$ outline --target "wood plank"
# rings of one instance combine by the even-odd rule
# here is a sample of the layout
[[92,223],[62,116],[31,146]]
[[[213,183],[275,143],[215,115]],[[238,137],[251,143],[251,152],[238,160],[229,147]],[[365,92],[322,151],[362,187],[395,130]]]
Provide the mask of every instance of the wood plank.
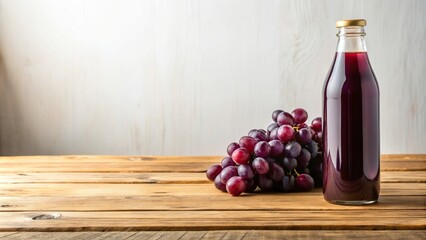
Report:
[[309,240],[314,239],[351,239],[374,240],[387,240],[391,239],[398,240],[424,239],[426,235],[426,231],[422,230],[377,230],[373,231],[369,230],[360,231],[352,230],[333,230],[335,231],[324,230],[320,231],[316,230],[235,230],[221,231],[160,231],[156,232],[152,231],[137,231],[115,232],[8,232],[0,233],[0,237],[5,234],[9,235],[13,233],[16,238],[23,239],[43,240],[48,239],[52,240],[59,239],[63,240],[78,239],[111,239],[111,235],[118,239],[122,239],[131,240],[136,239],[140,240],[155,239],[182,240],[194,240],[227,239],[236,240],[240,239],[249,240],[257,240],[266,239],[271,240],[280,239],[284,240],[305,239]]
[[310,195],[291,193],[289,194],[260,194],[237,198],[224,194],[197,196],[173,196],[167,195],[159,197],[147,196],[113,196],[105,197],[101,196],[67,197],[58,196],[48,197],[0,197],[0,211],[4,212],[9,211],[120,211],[137,211],[160,210],[167,211],[174,210],[178,211],[221,210],[240,210],[248,211],[257,210],[285,211],[290,210],[350,210],[363,209],[384,210],[388,209],[401,210],[426,210],[426,200],[425,196],[381,196],[378,204],[363,206],[345,206],[330,204],[324,200],[321,193],[314,195]]
[[[28,156],[24,157],[0,157],[0,172],[7,173],[49,172],[95,172],[106,172],[110,173],[119,172],[204,172],[209,166],[219,163],[222,157],[181,157],[173,156],[175,157],[129,156]],[[388,156],[381,163],[381,167],[382,171],[426,171],[426,160],[420,155],[415,157],[404,159]]]
[[[150,184],[154,183],[163,184],[172,184],[170,183],[185,184],[209,183],[204,173],[21,173],[17,174],[13,173],[2,173],[0,176],[0,183],[83,183],[96,183],[113,184],[117,183],[140,184],[146,183]],[[390,182],[395,183],[426,183],[426,171],[383,171],[381,174],[381,182],[386,183]]]
[[401,230],[426,230],[426,211],[408,210],[401,210],[396,212],[392,210],[370,210],[334,211],[265,211],[260,211],[145,211],[139,212],[135,211],[105,212],[60,212],[56,213],[48,212],[0,212],[0,231],[93,231],[166,230],[228,230],[237,229],[246,230],[250,229],[273,230]]
[[[223,194],[214,187],[212,183],[206,184],[125,184],[58,184],[55,183],[51,184],[0,184],[0,196],[17,196],[21,197],[40,196],[139,196],[143,195],[162,196],[170,195],[181,196],[189,196],[202,195],[213,196]],[[420,183],[383,183],[381,186],[381,195],[426,195],[426,184]],[[301,193],[304,195],[316,195],[321,192],[321,189],[314,189],[313,191]]]

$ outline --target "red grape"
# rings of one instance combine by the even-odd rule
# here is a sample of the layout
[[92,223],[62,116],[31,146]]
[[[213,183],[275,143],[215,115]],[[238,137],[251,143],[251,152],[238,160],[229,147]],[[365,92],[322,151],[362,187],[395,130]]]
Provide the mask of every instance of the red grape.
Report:
[[244,192],[246,188],[243,178],[236,176],[234,176],[228,180],[226,184],[226,188],[227,192],[231,194],[233,196],[237,196]]
[[247,149],[250,154],[254,152],[254,148],[258,141],[254,138],[249,136],[244,136],[240,138],[239,142],[240,146]]
[[206,172],[206,174],[207,178],[211,181],[214,181],[218,174],[219,175],[221,173],[222,169],[221,165],[215,165],[211,166]]
[[294,120],[293,116],[289,113],[285,112],[283,112],[278,115],[277,120],[278,125],[282,126],[283,125],[288,125],[293,126],[294,124]]
[[311,123],[311,126],[314,131],[315,129],[315,133],[316,132],[322,131],[322,118],[320,117],[316,117],[318,118],[314,118]]
[[306,174],[300,174],[296,179],[295,181],[296,185],[300,190],[305,191],[309,191],[313,189],[314,187],[314,181],[312,177],[310,175]]
[[236,176],[238,175],[237,168],[234,166],[231,166],[224,168],[220,174],[220,179],[223,184],[227,184],[226,183],[231,177]]
[[228,157],[225,157],[222,159],[221,164],[222,168],[225,168],[229,166],[234,166],[236,165],[234,161],[233,162],[232,158],[227,156]]
[[308,118],[308,114],[305,110],[301,108],[296,108],[298,109],[294,109],[291,114],[295,121],[295,123],[300,124],[305,122]]
[[261,141],[255,145],[254,152],[257,157],[262,157],[264,158],[268,156],[271,150],[271,146],[267,143],[269,142]]
[[232,156],[232,154],[236,149],[240,148],[240,145],[238,143],[234,142],[230,144],[229,144],[227,148],[227,152],[229,156]]
[[264,158],[258,157],[254,159],[252,163],[252,167],[254,168],[256,172],[260,174],[264,174],[268,173],[269,169],[269,164]]
[[253,171],[251,166],[246,164],[245,164],[238,166],[237,171],[239,176],[243,178],[244,180],[248,180],[253,179],[254,175]]
[[225,184],[221,182],[220,174],[218,175],[217,175],[214,181],[214,184],[217,189],[224,192],[227,192],[226,187],[226,185]]
[[275,122],[277,122],[277,118],[280,113],[284,111],[282,110],[275,110],[272,114],[272,120]]
[[288,142],[294,139],[294,135],[295,133],[293,128],[289,125],[283,125],[279,127],[277,131],[277,135],[278,139],[282,141],[283,142]]
[[232,154],[232,158],[235,163],[240,164],[244,164],[248,162],[250,157],[250,155],[249,151],[245,148],[237,148]]
[[312,141],[312,135],[309,129],[307,128],[303,128],[301,129],[295,133],[295,137],[298,142],[303,145],[307,144]]

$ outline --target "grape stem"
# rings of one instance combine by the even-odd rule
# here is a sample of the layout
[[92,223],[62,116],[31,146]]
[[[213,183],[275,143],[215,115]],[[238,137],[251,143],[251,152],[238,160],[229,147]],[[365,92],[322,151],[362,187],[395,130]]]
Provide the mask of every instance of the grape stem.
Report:
[[298,177],[300,175],[296,170],[295,168],[294,171]]

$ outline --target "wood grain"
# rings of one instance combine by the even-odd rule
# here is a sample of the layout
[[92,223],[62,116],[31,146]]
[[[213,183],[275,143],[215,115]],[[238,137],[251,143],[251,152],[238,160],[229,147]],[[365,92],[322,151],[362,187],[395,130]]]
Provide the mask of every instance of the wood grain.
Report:
[[[30,231],[83,231],[91,230],[95,231],[140,230],[222,230],[243,229],[284,230],[349,230],[353,229],[360,230],[425,230],[426,211],[399,210],[397,219],[394,210],[370,210],[334,211],[330,210],[314,211],[264,211],[231,211],[148,211],[140,212],[136,211],[90,212],[0,212],[0,231],[17,231],[21,230]],[[48,218],[52,215],[60,217],[57,218]],[[225,218],[227,224],[222,224]],[[34,220],[40,218],[42,220]]]
[[[0,183],[64,183],[93,183],[116,184],[169,184],[173,183],[182,184],[202,184],[211,182],[206,177],[204,172],[200,173],[170,173],[166,172],[146,173],[77,173],[25,173],[0,173]],[[390,182],[397,183],[426,183],[426,171],[383,171],[381,174],[381,182],[386,183]]]
[[159,232],[147,231],[109,232],[17,232],[0,232],[0,239],[4,236],[8,236],[8,239],[27,239],[42,240],[49,239],[54,240],[59,239],[63,240],[76,239],[123,239],[130,240],[134,239],[143,240],[205,240],[219,239],[240,240],[273,240],[277,239],[284,240],[300,239],[304,240],[319,239],[339,239],[346,238],[351,239],[374,240],[387,240],[391,239],[398,240],[423,239],[426,234],[426,231],[419,230],[405,231],[407,230],[389,231],[378,230],[372,231],[366,230],[362,231],[350,230],[332,231],[324,230],[320,231],[300,230],[271,230],[267,231],[261,230],[235,230],[233,231],[157,231]]
[[[321,189],[300,193],[265,193],[245,194],[240,197],[234,197],[216,190],[211,182],[207,182],[203,171],[197,172],[185,172],[171,168],[172,164],[190,165],[195,161],[204,166],[221,159],[216,157],[104,156],[35,156],[33,162],[31,156],[23,157],[0,157],[0,166],[8,164],[17,169],[27,169],[23,172],[14,172],[4,167],[0,170],[0,233],[0,238],[12,239],[27,238],[39,238],[112,239],[116,238],[153,239],[210,239],[216,237],[227,239],[260,239],[268,237],[274,238],[284,233],[288,236],[338,238],[353,236],[353,231],[385,230],[389,233],[406,230],[406,239],[424,235],[426,228],[426,197],[425,171],[421,170],[426,163],[426,156],[418,155],[382,156],[382,163],[390,163],[400,167],[392,171],[382,170],[381,194],[378,204],[363,206],[340,206],[327,203],[323,198]],[[140,172],[126,171],[127,167],[121,168],[131,163],[142,166],[146,163],[168,166],[157,172],[147,168]],[[404,170],[408,161],[418,168],[414,171]],[[38,231],[53,231],[62,233],[32,233]],[[372,239],[379,236],[372,232],[367,237]],[[267,232],[245,231],[247,230],[272,230]],[[120,171],[111,173],[108,167]],[[395,232],[396,239],[404,236]],[[104,235],[95,231],[108,231]],[[96,166],[104,168],[100,173]],[[67,230],[75,233],[66,235]]]

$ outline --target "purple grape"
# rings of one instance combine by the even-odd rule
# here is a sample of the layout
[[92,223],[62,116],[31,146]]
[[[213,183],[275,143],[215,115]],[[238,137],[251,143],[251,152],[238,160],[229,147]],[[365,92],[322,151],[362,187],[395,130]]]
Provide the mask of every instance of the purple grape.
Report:
[[265,141],[260,141],[255,145],[254,152],[256,156],[265,158],[266,157],[268,156],[271,150],[271,146]]
[[237,168],[234,166],[229,166],[225,168],[224,168],[220,174],[220,179],[223,184],[227,184],[226,183],[231,177],[236,176],[238,175]]
[[279,128],[276,128],[272,130],[269,134],[270,141],[271,140],[278,140],[278,135],[277,137],[278,129]]
[[294,139],[294,135],[295,133],[293,128],[289,125],[283,125],[279,127],[277,131],[277,135],[278,139],[282,141],[283,142],[288,142]]
[[265,159],[271,166],[272,163],[276,163],[277,162],[274,158],[270,157],[266,157]]
[[284,176],[284,172],[282,168],[278,164],[274,163],[272,163],[269,170],[267,174],[268,178],[269,178],[274,181],[280,181],[283,177]]
[[317,156],[318,150],[318,146],[316,142],[314,141],[312,141],[305,146],[305,147],[311,154],[311,158],[315,158]]
[[283,156],[284,151],[284,147],[282,143],[278,140],[273,140],[269,142],[269,144],[271,147],[270,156],[275,157],[279,157]]
[[309,128],[309,126],[305,123],[300,123],[302,124],[297,124],[296,127],[300,129],[305,128]]
[[250,180],[254,178],[254,174],[251,166],[246,164],[238,166],[237,171],[239,176],[243,178],[245,180]]
[[284,176],[282,180],[283,187],[283,191],[285,192],[289,192],[293,190],[295,184],[295,180],[294,176],[290,175],[291,176]]
[[312,135],[309,129],[307,128],[304,128],[300,129],[295,133],[295,137],[298,142],[303,145],[307,144],[312,141]]
[[221,182],[220,174],[218,175],[217,175],[214,181],[214,184],[217,189],[223,192],[227,192],[226,187],[226,185]]
[[248,150],[245,148],[237,148],[232,154],[232,159],[235,163],[240,164],[244,164],[248,162],[250,158],[250,154]]
[[272,120],[275,122],[277,122],[277,118],[279,114],[283,112],[283,110],[275,110],[272,114]]
[[285,147],[285,155],[286,157],[295,158],[299,155],[302,149],[301,145],[297,142],[293,141],[294,142],[289,142]]
[[232,156],[233,151],[234,151],[239,148],[240,148],[240,145],[238,143],[234,142],[230,144],[229,144],[227,148],[227,152],[229,156]]
[[219,175],[221,173],[222,169],[221,165],[215,165],[211,166],[206,172],[206,174],[207,178],[211,181],[214,181],[218,174]]
[[221,164],[222,168],[225,168],[229,166],[234,166],[236,165],[234,161],[233,162],[232,158],[227,156],[228,157],[225,157],[222,159]]
[[252,131],[254,130],[252,130],[249,134],[249,136],[257,140],[258,141],[269,141],[269,137],[268,137],[267,133],[262,131],[264,129],[261,129],[257,130]]
[[265,134],[267,134],[267,131],[263,129],[258,129],[258,131],[263,132]]
[[252,154],[254,152],[254,148],[258,141],[252,137],[248,136],[244,136],[240,138],[239,143],[241,147],[247,149],[250,154]]
[[319,144],[321,145],[322,143],[322,132],[317,132],[314,137],[314,141],[315,141]]
[[291,114],[295,122],[295,123],[300,124],[304,123],[308,118],[308,114],[305,110],[301,108],[296,108],[298,109],[294,109]]
[[251,193],[255,191],[257,187],[256,183],[254,179],[250,179],[252,180],[247,180],[245,181],[246,187],[245,191],[243,192],[250,193]]
[[269,164],[264,158],[258,157],[254,159],[252,163],[252,166],[257,173],[262,174],[267,174],[269,170]]
[[256,177],[258,187],[262,190],[265,191],[269,191],[273,189],[274,185],[273,181],[265,176],[266,175],[258,175],[257,179]]
[[293,126],[294,124],[294,120],[291,114],[286,112],[283,112],[278,115],[277,120],[278,125],[282,126],[283,125],[288,125]]
[[275,122],[271,124],[267,127],[267,133],[270,134],[272,130],[279,127],[278,123]]
[[251,136],[253,134],[255,134],[253,133],[257,131],[257,129],[253,129],[249,131],[248,136]]
[[296,178],[295,183],[298,188],[303,191],[309,191],[313,189],[315,184],[313,179],[310,175],[306,174],[301,174]]
[[319,132],[322,131],[322,118],[320,117],[316,117],[318,118],[314,118],[311,123],[311,126],[314,131],[315,129],[315,132]]
[[286,170],[290,171],[296,168],[297,168],[297,164],[298,164],[296,159],[294,158],[289,158],[285,157],[287,158],[283,158],[283,166]]
[[234,176],[228,180],[226,184],[226,188],[227,192],[231,194],[233,196],[237,196],[244,192],[246,188],[244,180],[240,177],[238,176]]

